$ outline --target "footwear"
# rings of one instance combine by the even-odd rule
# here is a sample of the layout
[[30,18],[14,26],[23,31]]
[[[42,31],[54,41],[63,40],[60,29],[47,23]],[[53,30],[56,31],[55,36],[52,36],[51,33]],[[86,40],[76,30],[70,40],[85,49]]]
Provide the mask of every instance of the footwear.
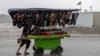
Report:
[[17,52],[16,55],[21,55],[21,53]]
[[24,55],[29,55],[31,53],[25,52]]

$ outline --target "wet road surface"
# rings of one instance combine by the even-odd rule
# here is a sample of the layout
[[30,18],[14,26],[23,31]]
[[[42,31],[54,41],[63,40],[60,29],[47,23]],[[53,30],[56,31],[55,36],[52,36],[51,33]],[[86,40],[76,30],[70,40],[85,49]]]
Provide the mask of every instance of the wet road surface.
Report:
[[[68,38],[65,38],[61,40],[62,46],[64,50],[63,54],[61,55],[64,56],[100,56],[100,37],[72,37]],[[17,38],[12,38],[14,39],[9,39],[1,40],[0,43],[0,56],[16,56],[16,51],[19,45],[17,44],[16,39]],[[35,56],[33,54],[34,50],[33,52],[32,47],[34,42],[35,41],[31,40],[32,42],[30,47],[28,51],[30,52],[30,55],[27,56]],[[49,51],[45,51],[44,55],[42,56],[50,56],[49,53]],[[19,56],[24,56],[24,54],[23,54],[25,46],[21,49],[20,53],[21,51],[22,55]]]
[[[98,36],[99,37],[92,36],[94,37],[90,36],[85,37],[87,36],[81,36],[77,37],[79,36],[75,37],[65,38],[61,40],[62,46],[64,50],[63,54],[61,55],[64,56],[100,56],[100,37]],[[21,35],[20,36],[22,29],[19,29],[15,27],[14,28],[10,22],[10,24],[8,23],[4,23],[0,24],[0,56],[16,56],[16,51],[19,45],[19,43],[18,45],[16,39],[17,41],[17,37],[18,39]],[[34,56],[33,53],[34,51],[32,49],[33,44],[34,46],[34,42],[35,41],[31,40],[32,42],[30,47],[28,51],[29,51],[30,55],[27,56]],[[42,56],[51,56],[49,55],[50,51],[45,51],[44,55]],[[21,49],[20,53],[21,51],[22,55],[19,56],[24,56],[24,50],[25,46]]]

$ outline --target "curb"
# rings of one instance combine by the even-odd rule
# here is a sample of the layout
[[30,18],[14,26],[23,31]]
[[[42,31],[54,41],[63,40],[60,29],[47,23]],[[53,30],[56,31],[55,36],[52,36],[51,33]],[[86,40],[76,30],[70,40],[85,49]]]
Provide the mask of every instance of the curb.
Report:
[[70,34],[71,37],[100,37],[100,34]]

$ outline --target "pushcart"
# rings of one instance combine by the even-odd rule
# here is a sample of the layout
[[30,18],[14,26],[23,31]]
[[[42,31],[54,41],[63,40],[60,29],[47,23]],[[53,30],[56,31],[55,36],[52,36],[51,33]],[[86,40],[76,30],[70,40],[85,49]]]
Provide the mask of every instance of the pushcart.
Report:
[[[48,8],[50,9],[46,8],[30,8],[24,9],[16,8],[18,9],[14,8],[16,9],[9,9],[8,11],[9,13],[12,18],[13,22],[13,26],[17,26],[19,28],[23,27],[23,22],[25,22],[23,21],[28,22],[29,27],[27,28],[30,29],[31,29],[32,25],[33,25],[35,24],[31,22],[34,21],[35,17],[33,16],[38,15],[39,17],[39,12],[41,16],[38,18],[41,18],[41,22],[43,22],[44,15],[46,15],[47,14],[52,16],[53,14],[54,18],[53,16],[54,20],[55,18],[56,13],[58,16],[57,18],[56,16],[56,19],[59,18],[58,12],[59,13],[63,13],[64,16],[66,11],[68,14],[68,12],[72,13],[72,11],[77,11],[80,9],[52,9]],[[70,35],[68,34],[52,34],[50,35],[30,35],[29,34],[28,39],[34,39],[33,51],[34,50],[35,51],[34,54],[36,56],[42,56],[44,54],[44,50],[51,50],[50,54],[55,55],[61,55],[63,52],[63,47],[61,45],[61,39],[65,37],[70,37]],[[27,15],[27,18],[25,19],[24,17],[22,16]],[[17,20],[16,17],[19,16],[19,17]],[[39,25],[38,23],[40,22],[40,21],[36,24]],[[63,16],[62,18],[64,18]],[[26,20],[28,21],[24,21]]]

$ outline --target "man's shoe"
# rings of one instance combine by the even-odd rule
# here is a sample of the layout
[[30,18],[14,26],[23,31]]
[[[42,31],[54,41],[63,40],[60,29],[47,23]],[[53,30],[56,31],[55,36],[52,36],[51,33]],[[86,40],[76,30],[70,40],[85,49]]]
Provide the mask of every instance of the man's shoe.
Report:
[[31,53],[25,52],[24,55],[29,55]]
[[17,52],[16,55],[21,55],[21,53]]

